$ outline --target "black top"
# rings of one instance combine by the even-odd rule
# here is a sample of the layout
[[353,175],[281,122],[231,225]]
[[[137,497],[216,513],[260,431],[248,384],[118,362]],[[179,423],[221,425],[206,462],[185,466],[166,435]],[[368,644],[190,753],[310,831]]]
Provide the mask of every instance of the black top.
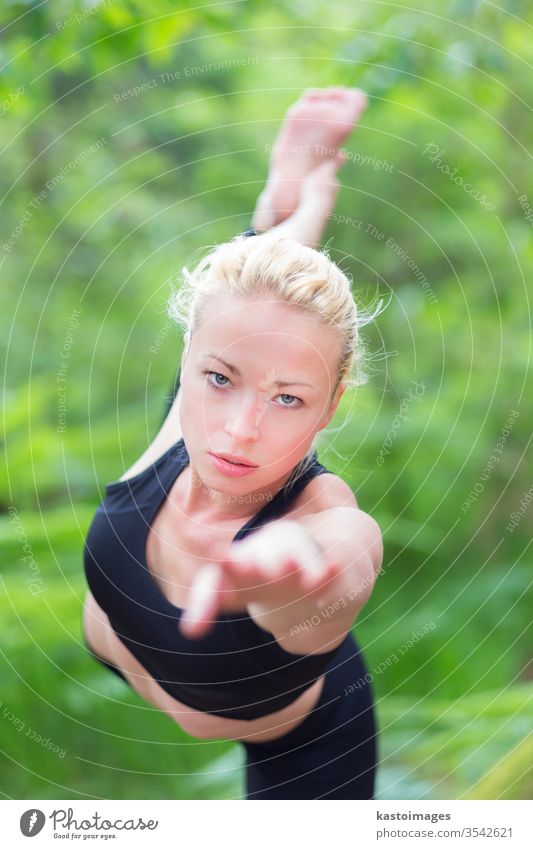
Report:
[[[118,637],[162,688],[179,701],[208,713],[236,719],[253,719],[279,710],[292,702],[321,675],[340,646],[326,653],[302,655],[285,651],[270,633],[259,627],[247,613],[220,613],[210,632],[194,640],[182,636],[177,626],[183,610],[166,599],[147,568],[146,543],[150,526],[178,476],[189,463],[188,453],[182,438],[141,473],[128,479],[107,484],[105,498],[97,510],[87,536],[84,552],[84,565],[87,582],[94,597],[107,616]],[[318,462],[314,451],[312,464],[288,491],[285,486],[239,530],[233,539],[241,539],[267,522],[286,514],[291,503],[313,477],[329,471]]]

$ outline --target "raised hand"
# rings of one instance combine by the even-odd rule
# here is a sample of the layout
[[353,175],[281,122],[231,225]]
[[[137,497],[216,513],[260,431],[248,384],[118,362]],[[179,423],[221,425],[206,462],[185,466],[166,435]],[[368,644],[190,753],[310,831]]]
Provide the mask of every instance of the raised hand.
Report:
[[187,607],[180,620],[179,628],[186,637],[193,638],[203,637],[214,626],[219,612],[239,612],[250,608],[251,615],[260,616],[267,614],[282,621],[290,605],[305,599],[318,597],[327,590],[327,585],[339,574],[340,566],[329,561],[308,531],[295,520],[280,520],[264,526],[244,540],[232,543],[229,547],[226,555],[200,568],[191,587]]

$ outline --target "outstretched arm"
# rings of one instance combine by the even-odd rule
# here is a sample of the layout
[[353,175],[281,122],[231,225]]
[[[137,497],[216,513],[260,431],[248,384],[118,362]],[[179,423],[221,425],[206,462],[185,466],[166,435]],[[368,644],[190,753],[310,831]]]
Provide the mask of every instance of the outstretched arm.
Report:
[[213,627],[220,611],[237,612],[247,611],[260,627],[270,632],[286,650],[302,653],[330,650],[342,640],[370,596],[381,566],[383,551],[380,529],[370,516],[357,508],[346,506],[337,506],[318,511],[302,519],[280,519],[267,524],[242,541],[231,543],[226,554],[202,567],[198,572],[190,591],[187,607],[179,626],[183,634],[193,639],[203,635]]
[[244,539],[224,546],[214,554],[213,560],[200,569],[191,588],[186,612],[180,622],[181,631],[191,638],[201,636],[213,627],[219,611],[248,612],[258,625],[271,633],[285,650],[302,653],[332,649],[342,640],[370,596],[381,567],[383,546],[380,528],[373,518],[360,509],[348,484],[339,477],[328,475],[317,476],[309,485],[313,489],[313,513],[271,521]]

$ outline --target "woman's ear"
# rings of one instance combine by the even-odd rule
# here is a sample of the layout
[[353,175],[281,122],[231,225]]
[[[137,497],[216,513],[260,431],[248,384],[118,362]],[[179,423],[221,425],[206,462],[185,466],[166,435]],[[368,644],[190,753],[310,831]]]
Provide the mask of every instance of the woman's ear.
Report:
[[325,421],[318,430],[320,430],[326,427],[329,423],[333,417],[336,411],[337,407],[344,392],[347,388],[347,384],[342,382],[341,382],[335,393],[334,397],[330,405]]
[[335,410],[338,405],[342,396],[348,387],[347,383],[341,382],[337,390],[334,401],[335,406]]
[[332,418],[335,413],[341,398],[347,388],[347,384],[341,381],[336,391],[331,403],[330,410],[330,418]]

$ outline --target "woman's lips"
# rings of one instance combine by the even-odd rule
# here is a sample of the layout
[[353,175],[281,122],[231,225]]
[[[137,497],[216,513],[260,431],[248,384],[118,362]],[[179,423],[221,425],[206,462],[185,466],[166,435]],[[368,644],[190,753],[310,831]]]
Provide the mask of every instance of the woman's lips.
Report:
[[242,464],[233,463],[218,456],[218,455],[208,452],[216,469],[229,476],[238,477],[251,473],[258,467],[256,466],[249,466]]

